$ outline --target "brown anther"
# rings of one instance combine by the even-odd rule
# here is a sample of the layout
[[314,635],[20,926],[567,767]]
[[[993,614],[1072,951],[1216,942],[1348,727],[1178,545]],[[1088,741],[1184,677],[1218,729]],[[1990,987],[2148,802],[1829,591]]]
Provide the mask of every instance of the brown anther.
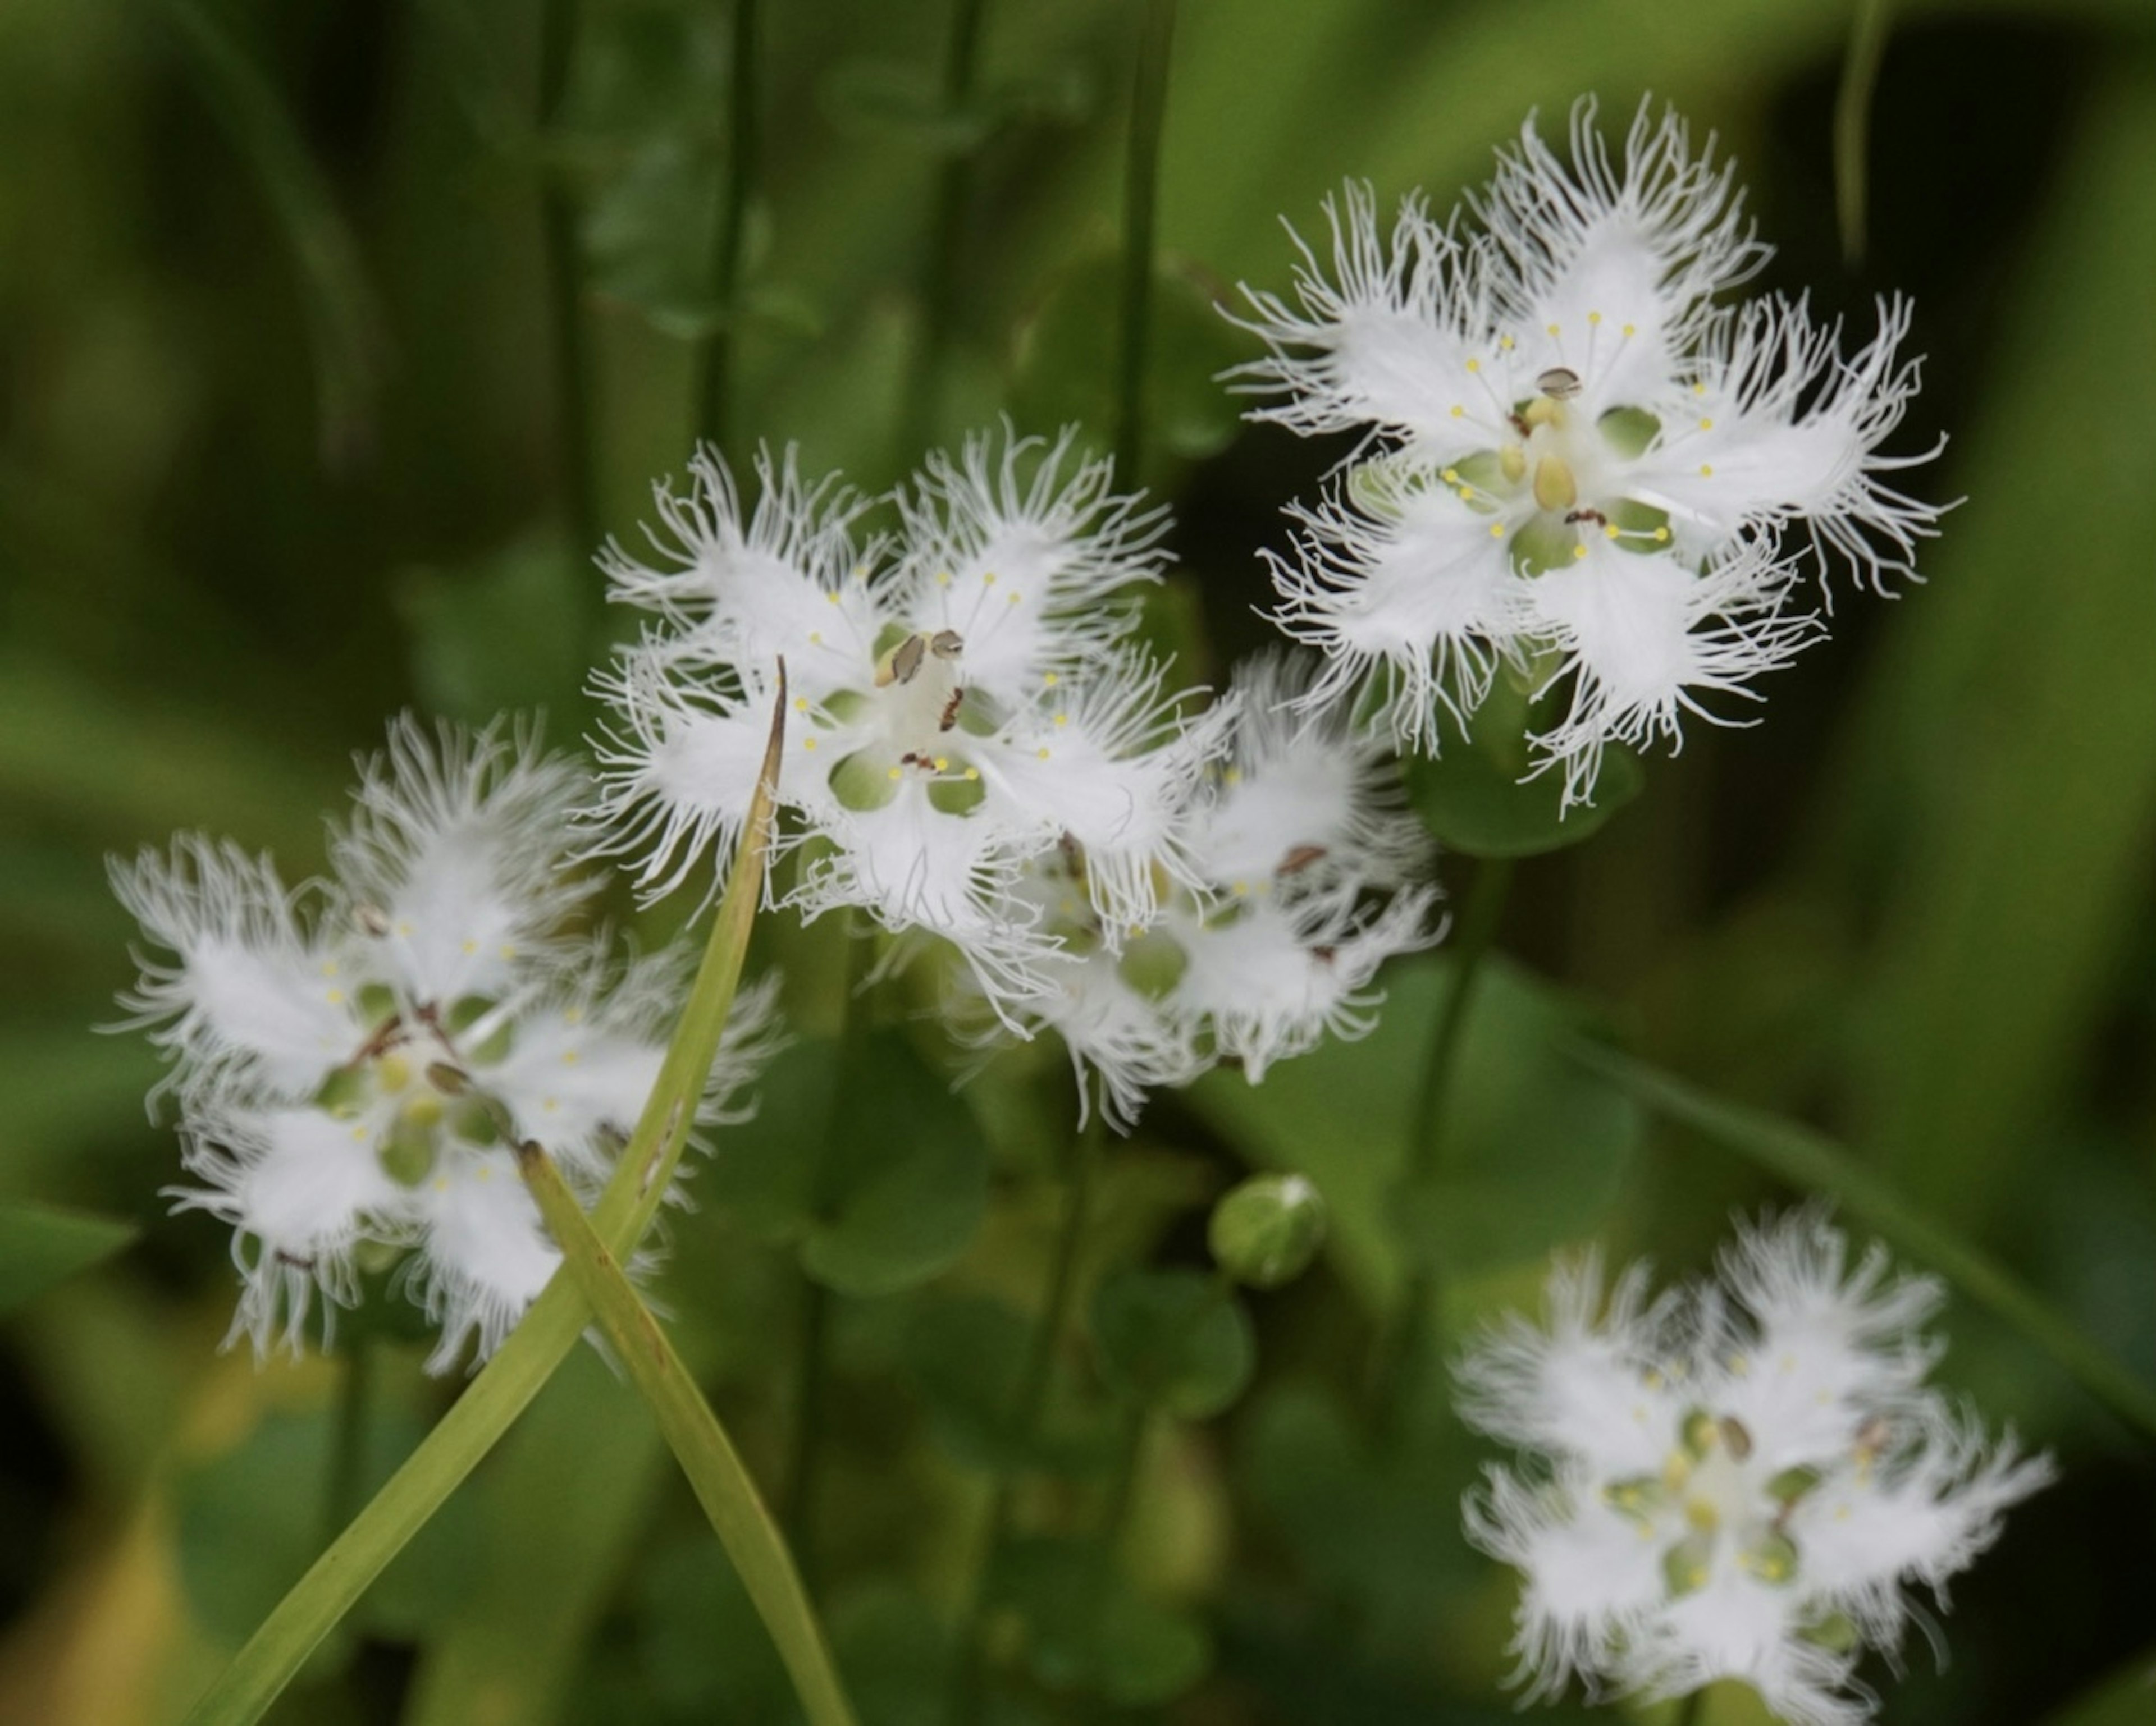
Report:
[[1548,368],[1539,374],[1536,381],[1537,389],[1541,394],[1554,401],[1565,401],[1577,397],[1582,390],[1582,381],[1577,372],[1567,366],[1559,366]]
[[946,628],[937,632],[927,639],[928,647],[938,658],[948,660],[958,657],[963,648],[963,640],[960,632]]
[[390,933],[391,925],[387,914],[378,906],[362,903],[354,907],[354,917],[364,934],[377,938],[385,937]]
[[1320,845],[1306,844],[1296,846],[1289,851],[1277,868],[1276,873],[1282,877],[1296,874],[1316,863],[1328,854],[1327,848]]
[[888,670],[888,677],[879,677],[880,685],[895,682],[901,684],[909,684],[918,673],[924,658],[927,645],[926,638],[917,634],[906,638],[894,652]]

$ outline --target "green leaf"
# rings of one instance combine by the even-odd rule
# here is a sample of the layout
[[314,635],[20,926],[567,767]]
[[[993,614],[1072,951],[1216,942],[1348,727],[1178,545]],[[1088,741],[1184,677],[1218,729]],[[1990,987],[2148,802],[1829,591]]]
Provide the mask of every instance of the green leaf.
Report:
[[946,1726],[950,1713],[952,1652],[951,1630],[942,1614],[921,1595],[891,1585],[873,1585],[852,1591],[833,1611],[833,1636],[841,1666],[867,1719],[880,1726]]
[[1609,1083],[1578,1068],[1567,1053],[1590,1015],[1546,984],[1496,955],[1486,960],[1455,1060],[1441,1170],[1432,1188],[1409,1200],[1399,1191],[1408,1129],[1452,961],[1442,953],[1392,969],[1376,1029],[1357,1042],[1331,1041],[1310,1054],[1272,1068],[1259,1087],[1228,1071],[1209,1074],[1186,1093],[1194,1108],[1254,1162],[1306,1175],[1324,1196],[1333,1220],[1327,1248],[1353,1286],[1378,1310],[1389,1310],[1400,1265],[1401,1205],[1410,1205],[1414,1234],[1446,1264],[1450,1279],[1503,1268],[1592,1232],[1615,1199],[1639,1134],[1639,1110]]
[[[332,1462],[334,1417],[327,1408],[300,1413],[269,1411],[233,1447],[178,1472],[173,1486],[180,1578],[194,1616],[212,1636],[228,1643],[239,1642],[273,1608],[319,1547]],[[479,1554],[472,1507],[459,1503],[429,1524],[391,1565],[367,1600],[367,1617],[394,1635],[414,1636],[445,1618],[476,1571]],[[378,1399],[367,1409],[360,1483],[377,1488],[418,1442],[424,1432],[413,1411]]]
[[12,1311],[58,1283],[119,1251],[134,1238],[137,1230],[127,1223],[28,1203],[0,1204],[0,1314]]
[[1643,789],[1645,776],[1637,757],[1620,746],[1606,749],[1591,803],[1563,808],[1563,775],[1553,769],[1529,778],[1527,701],[1501,677],[1474,717],[1472,735],[1463,735],[1448,715],[1440,721],[1440,750],[1435,756],[1412,755],[1404,759],[1404,776],[1410,802],[1432,834],[1448,848],[1481,858],[1507,858],[1537,855],[1580,843],[1597,832]]
[[[1199,460],[1224,448],[1239,430],[1240,404],[1217,377],[1244,356],[1232,328],[1218,307],[1225,286],[1188,262],[1163,257],[1155,264],[1145,390],[1146,447],[1188,460]],[[1115,423],[1119,340],[1114,308],[1122,291],[1121,254],[1112,253],[1087,258],[1061,272],[1019,334],[1010,406],[1021,426],[1044,429],[1075,422],[1101,437]]]
[[1239,1453],[1242,1486],[1320,1586],[1366,1600],[1390,1622],[1431,1619],[1448,1604],[1446,1595],[1472,1576],[1475,1565],[1459,1541],[1459,1495],[1466,1481],[1459,1464],[1428,1442],[1402,1445],[1382,1453],[1373,1445],[1365,1422],[1355,1418],[1328,1386],[1290,1381],[1270,1389],[1248,1415],[1247,1441]]
[[1158,1706],[1186,1692],[1204,1675],[1211,1662],[1211,1644],[1202,1627],[1186,1616],[1150,1602],[1132,1588],[1106,1549],[1094,1543],[1036,1538],[1013,1544],[1000,1555],[994,1582],[994,1599],[1022,1615],[1027,1626],[1026,1661],[1037,1680],[1054,1691],[1086,1693],[1126,1707]]
[[740,1575],[709,1539],[675,1541],[639,1568],[639,1619],[636,1652],[653,1699],[675,1711],[714,1721],[767,1721],[784,1718],[793,1711],[791,1686]]
[[1255,1363],[1255,1344],[1247,1313],[1229,1289],[1203,1274],[1188,1270],[1126,1268],[1106,1277],[1096,1292],[1090,1317],[1105,1376],[1114,1387],[1183,1420],[1203,1420],[1233,1404],[1247,1385]]
[[[479,1483],[475,1516],[465,1519],[477,1551],[464,1586],[429,1620],[413,1626],[421,1659],[400,1716],[401,1726],[463,1726],[488,1717],[536,1723],[564,1718],[562,1704],[593,1627],[613,1595],[631,1551],[641,1538],[667,1460],[656,1432],[618,1375],[592,1350],[573,1353],[541,1393]],[[777,1666],[752,1614],[748,1631],[766,1660]],[[695,1546],[732,1580],[721,1557],[701,1541]],[[408,1550],[383,1583],[410,1567]],[[446,1517],[421,1534],[424,1543]]]
[[901,1035],[878,1032],[846,1042],[805,1039],[783,1053],[765,1077],[758,1117],[735,1131],[714,1163],[707,1191],[769,1238],[798,1242],[805,1271],[833,1288],[853,1294],[886,1294],[921,1283],[950,1265],[970,1244],[986,1208],[988,1165],[986,1142],[970,1110]]
[[1941,1273],[1964,1293],[2015,1327],[2128,1423],[2156,1437],[2156,1388],[2126,1368],[2065,1315],[1947,1226],[1903,1197],[1887,1180],[1835,1142],[1799,1124],[1713,1098],[1651,1068],[1584,1042],[1574,1049],[1575,1058],[1621,1085],[1658,1113],[1685,1124],[1804,1191],[1832,1195],[1896,1245]]
[[[2053,196],[2025,247],[2027,279],[2001,285],[2014,318],[2000,331],[1981,421],[1957,438],[1953,481],[1928,482],[1929,495],[1965,489],[1970,498],[1922,561],[1930,580],[1887,620],[1870,698],[1852,717],[1844,746],[1851,770],[1821,802],[1839,832],[1848,919],[1870,934],[1865,976],[1872,985],[1850,1039],[1867,1143],[1916,1204],[1973,1232],[2015,1223],[2020,1183],[2046,1179],[2027,1148],[2085,1074],[2115,998],[2125,930],[2147,926],[2150,834],[2156,832],[2156,680],[2128,670],[2123,644],[2156,642],[2156,583],[2148,574],[2147,464],[2111,453],[2156,448],[2156,322],[2145,315],[2148,281],[2156,278],[2156,99],[2145,65],[2125,64],[2082,105]],[[2059,402],[2102,402],[2100,443],[2060,433],[2051,421]],[[2071,579],[2031,582],[2029,570],[2062,558]]]
[[955,1458],[973,1467],[1006,1472],[1022,1465],[1029,1453],[1010,1431],[1020,1380],[1030,1345],[1031,1327],[1024,1317],[1000,1302],[978,1296],[933,1301],[921,1309],[906,1335],[905,1358],[910,1375],[928,1406],[932,1431]]

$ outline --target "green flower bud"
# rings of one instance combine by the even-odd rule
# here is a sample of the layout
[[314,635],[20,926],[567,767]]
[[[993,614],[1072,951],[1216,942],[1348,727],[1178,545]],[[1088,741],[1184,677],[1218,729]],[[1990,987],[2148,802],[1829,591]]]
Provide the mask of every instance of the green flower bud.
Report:
[[1293,1279],[1306,1268],[1322,1242],[1326,1225],[1325,1206],[1315,1186],[1301,1175],[1265,1175],[1247,1179],[1226,1195],[1214,1208],[1209,1227],[1209,1243],[1217,1262],[1233,1278],[1255,1288],[1271,1288]]

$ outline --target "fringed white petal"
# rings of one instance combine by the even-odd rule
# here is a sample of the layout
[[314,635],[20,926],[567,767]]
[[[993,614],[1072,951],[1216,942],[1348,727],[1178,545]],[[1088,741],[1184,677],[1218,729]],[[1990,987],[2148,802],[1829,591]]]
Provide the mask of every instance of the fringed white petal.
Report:
[[449,1152],[414,1194],[414,1208],[423,1229],[421,1256],[414,1272],[415,1294],[442,1334],[426,1365],[430,1373],[447,1373],[475,1337],[475,1369],[493,1354],[553,1273],[561,1259],[509,1150],[459,1147]]
[[1239,702],[1227,759],[1206,780],[1190,817],[1192,869],[1209,884],[1233,892],[1276,879],[1298,894],[1392,888],[1427,872],[1432,851],[1424,827],[1404,807],[1397,769],[1380,735],[1353,730],[1346,704],[1312,704],[1322,668],[1313,655],[1273,653],[1244,662],[1235,671],[1230,691]]
[[280,1339],[293,1355],[300,1354],[316,1296],[320,1295],[323,1341],[328,1343],[334,1308],[352,1305],[357,1295],[351,1253],[362,1237],[393,1232],[406,1196],[380,1167],[372,1124],[335,1119],[317,1109],[213,1106],[183,1122],[189,1167],[207,1186],[166,1189],[177,1211],[204,1210],[234,1230],[233,1259],[243,1278],[243,1292],[227,1344],[245,1335],[260,1360]]
[[1823,633],[1815,616],[1784,612],[1786,576],[1763,553],[1748,549],[1704,574],[1695,574],[1674,557],[1658,552],[1634,552],[1597,540],[1584,559],[1540,576],[1532,586],[1532,616],[1563,658],[1550,683],[1573,679],[1569,708],[1557,726],[1534,739],[1537,771],[1555,768],[1564,776],[1564,807],[1591,802],[1604,749],[1611,741],[1642,748],[1661,740],[1680,747],[1683,714],[1722,725],[1739,723],[1704,704],[1713,695],[1758,701],[1752,680],[1784,666]]
[[475,734],[444,724],[431,734],[408,714],[392,722],[386,750],[362,761],[352,818],[332,834],[331,850],[338,873],[375,945],[374,967],[409,1005],[449,1004],[464,996],[498,995],[520,963],[537,957],[566,913],[590,892],[593,883],[569,873],[570,816],[589,787],[582,770],[567,757],[542,755],[531,733],[495,725]]
[[952,630],[963,638],[967,681],[1006,700],[1025,699],[1047,671],[1092,662],[1111,653],[1137,622],[1135,586],[1160,580],[1167,518],[1163,510],[1143,508],[1140,496],[1115,492],[1111,463],[1078,455],[1076,428],[1066,428],[1054,443],[1016,436],[1006,423],[1001,433],[970,437],[957,457],[933,453],[911,489],[897,496],[906,535],[903,579],[912,627],[927,632]]
[[1403,200],[1389,239],[1380,234],[1372,188],[1352,182],[1323,205],[1331,238],[1330,269],[1298,233],[1288,229],[1302,259],[1295,273],[1299,310],[1276,295],[1243,287],[1255,316],[1235,320],[1265,340],[1271,356],[1230,373],[1242,389],[1286,397],[1249,415],[1315,435],[1378,425],[1414,439],[1430,458],[1439,460],[1476,447],[1473,431],[1460,422],[1485,397],[1471,364],[1485,351],[1491,306],[1476,252],[1432,219],[1418,196]]
[[1520,624],[1523,585],[1514,571],[1502,523],[1477,511],[1430,476],[1430,482],[1390,488],[1381,513],[1363,506],[1346,484],[1316,510],[1290,509],[1301,527],[1292,561],[1268,556],[1282,602],[1276,617],[1285,633],[1321,650],[1328,663],[1305,699],[1313,707],[1348,699],[1373,680],[1383,698],[1383,722],[1404,748],[1435,753],[1440,708],[1461,720],[1481,703],[1499,658]]
[[254,857],[230,843],[183,833],[174,839],[169,855],[146,848],[131,861],[113,859],[108,868],[116,893],[152,944],[174,955],[171,961],[137,954],[139,981],[120,1001],[131,1015],[120,1028],[142,1028],[175,1064],[166,1083],[186,1096],[229,1080],[259,1084],[289,1101],[309,1096],[366,1038],[353,993],[362,980],[347,949],[353,933],[334,891],[287,892],[268,856]]

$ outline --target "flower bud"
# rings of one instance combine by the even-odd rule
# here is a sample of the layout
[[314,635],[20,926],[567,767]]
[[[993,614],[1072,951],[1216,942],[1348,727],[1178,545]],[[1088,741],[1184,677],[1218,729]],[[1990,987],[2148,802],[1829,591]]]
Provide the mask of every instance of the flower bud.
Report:
[[1300,1175],[1265,1175],[1247,1179],[1229,1192],[1214,1208],[1209,1227],[1209,1242],[1216,1261],[1233,1278],[1255,1288],[1270,1288],[1289,1282],[1305,1271],[1322,1244],[1326,1227],[1325,1203],[1312,1184]]

